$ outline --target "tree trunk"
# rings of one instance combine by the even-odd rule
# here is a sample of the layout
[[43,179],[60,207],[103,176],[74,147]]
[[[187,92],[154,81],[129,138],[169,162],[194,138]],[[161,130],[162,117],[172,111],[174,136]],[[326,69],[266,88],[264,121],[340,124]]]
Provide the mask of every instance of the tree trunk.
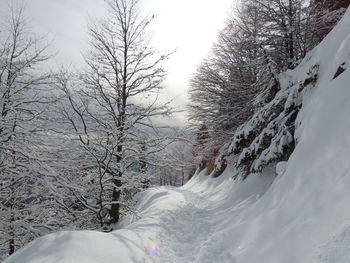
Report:
[[[11,237],[9,240],[9,255],[12,255],[15,251],[15,236],[14,227],[15,217],[13,211],[12,211],[10,220],[11,222],[10,229],[9,233]],[[12,210],[13,208],[13,199],[12,201],[11,208]]]
[[182,176],[182,180],[181,185],[184,185],[185,178],[185,174],[182,168],[181,172]]
[[115,186],[113,190],[112,196],[112,200],[113,204],[111,205],[110,218],[111,216],[110,223],[111,224],[113,224],[118,222],[120,218],[120,198],[121,192],[120,188],[122,185],[122,183],[120,179],[115,179],[114,182]]
[[9,255],[12,255],[15,251],[15,245],[14,238],[11,238],[9,241]]
[[294,33],[293,33],[295,29],[292,28],[296,25],[294,25],[294,18],[293,5],[292,0],[289,0],[289,5],[288,16],[289,22],[288,20],[289,25],[288,40],[288,44],[289,62],[288,68],[293,70],[295,57],[294,50]]

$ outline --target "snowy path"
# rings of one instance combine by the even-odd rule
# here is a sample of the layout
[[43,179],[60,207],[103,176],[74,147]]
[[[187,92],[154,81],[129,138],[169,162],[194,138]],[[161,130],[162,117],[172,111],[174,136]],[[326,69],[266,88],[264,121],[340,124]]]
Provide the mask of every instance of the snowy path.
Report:
[[187,190],[179,189],[173,189],[183,195],[186,202],[184,207],[165,212],[160,218],[161,225],[160,226],[162,232],[158,234],[159,242],[159,253],[157,258],[153,262],[185,263],[192,262],[208,263],[213,262],[231,263],[235,262],[225,248],[219,246],[213,236],[215,233],[215,226],[211,220],[212,216],[208,211],[213,210],[210,208],[215,207],[215,203],[207,200],[197,194]]

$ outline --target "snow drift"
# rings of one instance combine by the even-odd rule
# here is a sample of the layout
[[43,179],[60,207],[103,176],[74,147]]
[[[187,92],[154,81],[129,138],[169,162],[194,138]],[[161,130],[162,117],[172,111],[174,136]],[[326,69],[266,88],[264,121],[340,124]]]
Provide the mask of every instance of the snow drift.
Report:
[[[278,176],[274,166],[270,165],[260,174],[251,174],[243,181],[233,179],[238,172],[231,164],[219,178],[204,177],[205,171],[196,174],[191,181],[181,188],[161,188],[147,191],[139,195],[139,203],[140,217],[128,218],[123,221],[123,229],[108,234],[93,232],[64,232],[52,234],[41,238],[31,243],[9,258],[6,263],[25,263],[121,262],[195,262],[199,263],[214,262],[258,263],[262,262],[275,263],[335,263],[350,262],[350,182],[350,72],[347,68],[350,61],[350,10],[348,10],[343,19],[320,45],[311,51],[297,69],[284,73],[284,81],[300,82],[314,65],[318,65],[316,85],[302,96],[302,107],[297,118],[298,125],[294,135],[297,145],[288,162],[278,164]],[[231,163],[239,157],[231,156]]]

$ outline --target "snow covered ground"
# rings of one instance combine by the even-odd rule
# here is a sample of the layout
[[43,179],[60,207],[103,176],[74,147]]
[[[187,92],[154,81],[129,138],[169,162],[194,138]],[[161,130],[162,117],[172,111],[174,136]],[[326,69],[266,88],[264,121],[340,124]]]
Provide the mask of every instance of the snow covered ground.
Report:
[[161,188],[149,190],[139,195],[140,218],[126,218],[122,224],[123,229],[108,234],[88,231],[76,232],[61,232],[43,237],[31,243],[9,258],[5,263],[73,263],[77,262],[92,263],[132,262],[137,263],[147,262],[190,263],[261,263],[346,263],[350,262],[350,86],[350,73],[348,69],[334,79],[340,65],[345,69],[350,62],[350,9],[342,21],[320,45],[308,55],[299,68],[287,73],[290,77],[299,78],[311,65],[319,64],[319,75],[316,87],[304,99],[303,107],[298,117],[300,124],[297,128],[298,144],[288,163],[280,164],[277,177],[273,167],[268,168],[261,174],[250,175],[245,181],[236,181],[231,178],[237,171],[229,166],[220,178],[211,178],[201,173],[197,174],[182,188]]
[[143,192],[138,197],[140,201],[139,205],[140,217],[128,218],[123,221],[124,229],[109,233],[103,233],[90,231],[68,232],[60,232],[43,237],[33,242],[8,259],[6,263],[20,262],[33,263],[65,263],[82,262],[86,263],[145,262],[182,262],[236,262],[228,249],[229,243],[235,241],[229,233],[225,233],[225,228],[230,225],[234,215],[239,215],[240,211],[258,200],[261,195],[268,189],[274,178],[269,173],[264,176],[252,176],[243,182],[234,182],[228,169],[223,176],[217,179],[211,179],[202,172],[196,175],[188,184],[181,188],[164,187]]

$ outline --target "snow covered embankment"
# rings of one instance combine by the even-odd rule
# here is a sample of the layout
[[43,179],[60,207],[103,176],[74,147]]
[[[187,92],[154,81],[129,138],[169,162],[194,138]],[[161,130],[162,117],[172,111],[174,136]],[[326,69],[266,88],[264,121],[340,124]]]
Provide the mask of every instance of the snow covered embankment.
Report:
[[304,99],[297,121],[299,125],[295,135],[298,143],[284,170],[274,179],[274,171],[266,168],[263,175],[251,175],[243,182],[233,180],[234,169],[229,166],[221,177],[214,179],[198,174],[186,185],[180,189],[162,188],[148,191],[140,195],[140,204],[141,218],[125,222],[125,228],[109,234],[93,232],[64,232],[50,235],[36,240],[8,259],[5,263],[29,263],[118,262],[178,262],[258,263],[262,262],[273,263],[346,263],[350,262],[350,184],[350,72],[347,68],[350,61],[350,9],[341,22],[317,48],[313,50],[298,68],[287,73],[293,80],[305,75],[305,71],[314,65],[319,65],[318,78],[316,85]]

